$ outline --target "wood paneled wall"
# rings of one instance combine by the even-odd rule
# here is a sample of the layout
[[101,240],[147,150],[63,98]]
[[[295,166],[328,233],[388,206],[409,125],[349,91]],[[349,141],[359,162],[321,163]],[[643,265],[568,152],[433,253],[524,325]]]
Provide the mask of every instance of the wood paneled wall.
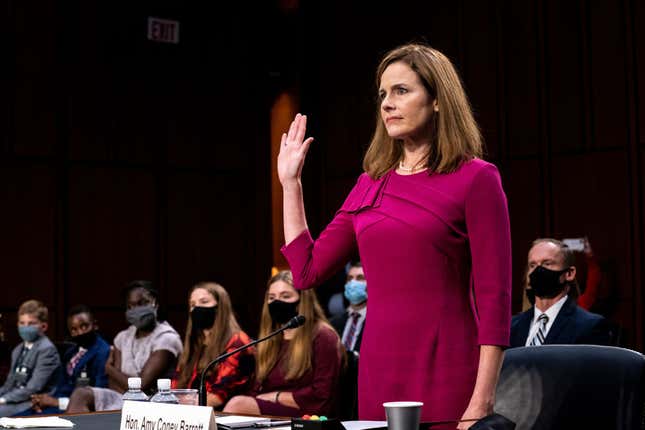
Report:
[[379,9],[362,2],[307,2],[306,14],[312,27],[304,35],[308,49],[303,56],[302,108],[312,116],[312,134],[317,138],[306,173],[308,203],[316,213],[309,215],[318,230],[325,226],[355,182],[374,125],[376,88],[373,79],[376,64],[387,50],[410,41],[424,41],[447,54],[459,69],[487,144],[486,158],[499,166],[509,202],[513,242],[514,310],[520,310],[522,281],[527,253],[532,240],[538,237],[588,237],[604,271],[603,292],[595,307],[623,328],[621,343],[642,350],[644,341],[642,275],[645,264],[643,253],[643,148],[645,144],[643,96],[644,92],[645,40],[638,23],[643,21],[645,10],[643,2],[628,0],[575,1],[531,0],[517,2],[504,0],[466,1],[426,2],[400,1]]
[[[41,297],[53,309],[52,333],[62,338],[65,308],[79,301],[95,306],[104,331],[111,336],[124,325],[120,289],[129,279],[150,278],[158,285],[171,322],[180,328],[184,325],[186,291],[196,280],[215,279],[228,288],[245,327],[255,334],[263,287],[278,243],[272,238],[269,112],[277,94],[297,87],[301,109],[310,115],[310,133],[316,137],[305,168],[305,198],[311,230],[320,231],[342,202],[360,172],[361,158],[372,133],[375,111],[374,69],[383,53],[401,43],[423,39],[452,58],[460,71],[487,143],[487,159],[499,165],[509,201],[513,239],[515,310],[519,310],[521,279],[530,242],[538,236],[589,237],[605,271],[604,293],[597,308],[624,328],[623,344],[643,350],[644,197],[645,125],[645,37],[638,24],[644,21],[645,6],[638,0],[559,1],[461,0],[453,2],[397,1],[382,7],[363,1],[338,1],[270,2],[248,4],[202,5],[169,0],[107,3],[47,0],[36,5],[12,0],[0,14],[8,65],[2,72],[0,164],[0,255],[3,289],[0,312],[9,314],[5,321],[12,325],[14,308],[26,297]],[[180,20],[180,45],[154,44],[144,38],[148,15]]]
[[[11,0],[2,15],[9,51],[2,88],[3,110],[0,176],[0,264],[3,284],[0,305],[10,342],[16,341],[15,310],[21,301],[35,296],[49,305],[52,316],[50,334],[59,340],[66,334],[64,311],[79,302],[95,308],[102,331],[110,338],[125,326],[122,289],[130,279],[151,279],[159,289],[162,305],[170,322],[182,333],[186,320],[187,290],[200,280],[217,280],[229,290],[242,324],[254,336],[264,288],[271,267],[270,190],[269,116],[274,84],[267,72],[268,42],[262,39],[274,9],[258,7],[259,17],[247,17],[240,8],[223,16],[214,4],[188,7],[179,1],[95,2],[46,0],[35,5]],[[146,39],[147,16],[180,20],[180,44],[156,44]]]

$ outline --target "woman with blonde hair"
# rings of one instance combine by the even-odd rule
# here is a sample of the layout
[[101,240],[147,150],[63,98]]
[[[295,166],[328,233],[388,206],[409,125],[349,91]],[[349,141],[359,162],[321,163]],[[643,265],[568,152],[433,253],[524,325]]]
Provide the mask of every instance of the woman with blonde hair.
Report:
[[305,139],[306,117],[298,114],[287,133],[283,133],[278,161],[278,175],[283,188],[285,246],[283,252],[293,270],[295,287],[299,290],[316,286],[337,271],[358,250],[370,288],[369,319],[364,327],[359,366],[359,420],[384,420],[383,402],[398,400],[423,400],[422,419],[426,421],[451,421],[448,427],[468,428],[474,421],[491,413],[504,349],[509,343],[511,280],[510,230],[506,200],[496,166],[482,160],[482,139],[457,72],[447,57],[426,45],[407,44],[387,53],[376,70],[376,85],[379,98],[375,132],[363,162],[363,173],[342,206],[315,242],[309,233],[304,208],[301,178],[305,157],[313,138]]
[[[223,286],[213,282],[203,282],[197,284],[190,289],[188,302],[190,315],[187,324],[183,352],[179,360],[175,377],[172,382],[173,388],[198,388],[202,370],[214,359],[220,355],[234,350],[250,342],[250,338],[241,329],[234,315],[230,298]],[[220,409],[231,396],[248,390],[254,368],[254,349],[250,348],[228,358],[209,371],[205,380],[207,396],[207,405]]]
[[263,337],[280,327],[296,315],[303,315],[306,319],[304,325],[294,329],[289,329],[265,342],[258,344],[256,363],[256,381],[254,389],[245,396],[238,396],[231,399],[224,409],[225,412],[259,414],[298,417],[304,414],[331,415],[335,412],[338,384],[341,366],[341,347],[339,337],[327,321],[313,291],[298,291],[294,289],[291,271],[281,271],[269,280],[262,311],[259,338]]

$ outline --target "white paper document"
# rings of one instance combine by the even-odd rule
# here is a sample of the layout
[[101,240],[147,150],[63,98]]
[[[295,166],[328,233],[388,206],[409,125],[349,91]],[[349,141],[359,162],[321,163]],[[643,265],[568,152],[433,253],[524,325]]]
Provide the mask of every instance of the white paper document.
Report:
[[249,427],[256,423],[270,422],[270,419],[261,417],[253,416],[230,415],[228,416],[216,416],[216,422],[217,426],[227,427],[232,429],[245,427]]
[[23,428],[46,427],[60,427],[71,428],[75,425],[71,421],[57,417],[40,417],[18,418],[9,418],[5,417],[0,419],[0,427],[9,428]]
[[346,430],[363,430],[367,429],[383,427],[387,427],[387,421],[343,421],[342,424]]

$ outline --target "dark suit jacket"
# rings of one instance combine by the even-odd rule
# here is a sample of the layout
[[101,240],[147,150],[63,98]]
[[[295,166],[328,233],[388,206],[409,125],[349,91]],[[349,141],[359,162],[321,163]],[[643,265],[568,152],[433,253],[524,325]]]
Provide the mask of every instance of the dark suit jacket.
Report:
[[26,367],[28,376],[26,385],[21,386],[14,370],[17,360],[20,355],[24,344],[20,344],[12,350],[12,355],[10,372],[4,384],[0,389],[0,397],[4,397],[8,403],[18,403],[29,401],[31,394],[40,393],[52,393],[57,385],[60,375],[60,358],[56,348],[47,336],[42,336],[34,342],[32,347],[24,358],[22,365]]
[[[611,344],[611,333],[609,325],[604,317],[587,311],[577,306],[574,300],[569,297],[560,310],[545,339],[545,344],[586,344],[607,345]],[[510,347],[524,346],[529,332],[530,325],[534,317],[534,306],[532,308],[512,318]]]
[[[344,329],[349,317],[349,313],[346,311],[341,314],[333,317],[330,320],[330,322],[341,338],[341,342],[344,330]],[[357,339],[354,347],[354,351],[360,351],[360,346],[361,346],[363,330],[365,326],[365,321],[364,321],[359,331]]]
[[98,335],[95,342],[80,359],[74,368],[71,377],[67,372],[67,365],[78,351],[80,347],[76,346],[70,348],[64,353],[62,363],[63,368],[61,381],[58,385],[54,394],[55,397],[69,397],[74,389],[78,378],[82,370],[85,369],[91,386],[96,387],[107,387],[107,377],[105,373],[105,365],[109,355],[110,347],[104,339]]

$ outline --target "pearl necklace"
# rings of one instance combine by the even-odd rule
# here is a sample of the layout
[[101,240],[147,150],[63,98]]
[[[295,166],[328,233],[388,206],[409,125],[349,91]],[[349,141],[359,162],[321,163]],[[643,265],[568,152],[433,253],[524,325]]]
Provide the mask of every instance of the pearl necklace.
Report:
[[414,171],[426,169],[427,167],[427,165],[426,164],[420,165],[422,166],[405,167],[402,160],[400,160],[399,165],[399,169],[406,172],[413,173]]

